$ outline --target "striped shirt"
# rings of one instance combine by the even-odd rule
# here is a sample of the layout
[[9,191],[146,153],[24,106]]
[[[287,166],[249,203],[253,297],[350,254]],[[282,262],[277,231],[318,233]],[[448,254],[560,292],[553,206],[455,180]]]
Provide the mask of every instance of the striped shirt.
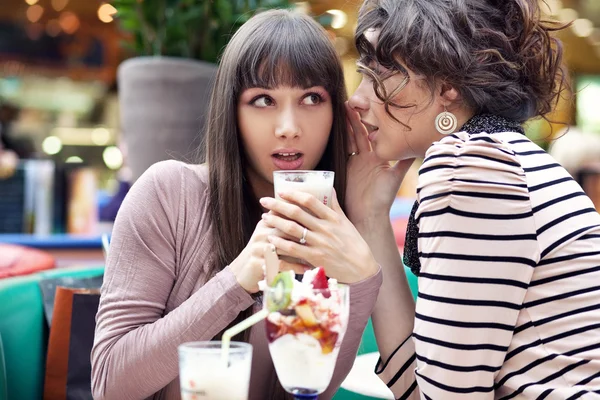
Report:
[[419,173],[418,198],[420,204],[416,216],[419,227],[418,243],[421,271],[413,335],[405,340],[385,363],[380,361],[376,371],[397,397],[403,399],[545,399],[549,400],[584,399],[600,399],[600,218],[591,201],[566,171],[543,150],[519,133],[471,134],[463,132],[447,136],[429,149]]

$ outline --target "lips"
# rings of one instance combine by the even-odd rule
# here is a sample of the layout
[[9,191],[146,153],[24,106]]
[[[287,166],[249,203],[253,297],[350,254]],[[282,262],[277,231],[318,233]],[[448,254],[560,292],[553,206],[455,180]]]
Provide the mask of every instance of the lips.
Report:
[[292,170],[299,169],[302,167],[304,160],[304,154],[297,150],[290,150],[287,149],[283,150],[278,150],[272,154],[272,159],[274,164],[278,169],[283,170]]
[[365,121],[361,121],[366,128],[368,132],[368,139],[372,141],[375,137],[379,129],[378,127],[368,123]]

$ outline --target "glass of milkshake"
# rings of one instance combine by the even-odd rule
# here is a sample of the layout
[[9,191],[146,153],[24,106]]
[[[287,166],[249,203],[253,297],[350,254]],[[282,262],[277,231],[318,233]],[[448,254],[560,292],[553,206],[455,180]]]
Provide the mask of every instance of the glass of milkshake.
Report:
[[[331,208],[335,173],[331,171],[303,170],[282,170],[273,172],[273,178],[275,198],[281,200],[279,193],[286,192],[293,192],[298,191],[308,193],[314,196],[324,204]],[[286,256],[282,256],[281,259],[294,263],[307,265],[308,263],[304,260]]]
[[291,192],[298,191],[312,194],[324,204],[331,207],[331,203],[335,173],[331,171],[299,170],[282,170],[273,172],[275,197],[280,199],[278,195],[281,192]]
[[222,348],[220,341],[208,341],[204,342],[192,342],[183,344],[178,347],[179,360],[181,400],[248,400],[252,353],[252,347],[249,343],[237,342],[230,342],[229,351],[228,366],[221,363]]
[[278,275],[271,285],[264,290],[264,305],[269,313],[266,319],[266,329],[270,352],[280,382],[286,391],[295,395],[297,399],[315,399],[326,390],[330,383],[335,367],[341,343],[347,328],[349,313],[349,286],[338,284],[335,280],[327,278],[323,269],[319,267],[306,272],[301,281],[295,279],[293,272],[283,272]]

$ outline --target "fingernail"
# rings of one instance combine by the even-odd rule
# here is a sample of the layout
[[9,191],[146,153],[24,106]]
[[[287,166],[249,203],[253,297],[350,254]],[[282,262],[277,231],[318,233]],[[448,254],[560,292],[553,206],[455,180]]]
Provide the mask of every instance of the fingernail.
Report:
[[267,198],[262,198],[259,200],[261,205],[266,206],[269,204],[269,199]]
[[261,217],[263,220],[267,219],[268,214],[267,213],[263,213],[261,216]]
[[270,234],[267,238],[267,240],[271,243],[275,242],[274,241],[274,237],[271,235]]
[[278,192],[279,197],[285,198],[289,195],[288,194],[287,192]]

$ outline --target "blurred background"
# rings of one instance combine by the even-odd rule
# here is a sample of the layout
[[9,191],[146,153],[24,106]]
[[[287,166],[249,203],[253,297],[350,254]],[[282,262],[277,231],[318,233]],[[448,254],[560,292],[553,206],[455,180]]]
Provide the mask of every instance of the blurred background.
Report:
[[[49,330],[44,317],[45,304],[54,304],[39,292],[46,280],[64,279],[75,287],[94,287],[81,280],[101,277],[113,221],[122,201],[134,180],[149,166],[162,159],[173,158],[195,163],[200,161],[198,149],[218,54],[234,31],[258,10],[277,7],[294,7],[314,17],[325,28],[343,61],[348,92],[352,93],[359,83],[353,37],[360,0],[193,0],[0,0],[0,400],[41,399],[45,382],[66,366],[54,367],[45,361]],[[600,0],[547,0],[541,5],[546,17],[573,25],[557,34],[564,44],[571,92],[564,95],[548,119],[528,121],[526,134],[563,164],[600,209]],[[378,357],[373,331],[368,324],[354,368],[335,398],[341,400],[391,398],[388,388],[372,373]],[[414,200],[419,160],[406,177],[389,215],[399,249],[401,253],[409,214]],[[89,388],[89,352],[93,338],[88,334],[74,341],[74,331],[58,326],[56,343],[60,342],[87,343],[88,351],[77,348],[84,361],[73,378],[85,378],[82,387],[63,381],[55,387]],[[412,288],[416,290],[416,276],[406,272]],[[53,354],[68,354],[67,349],[55,350]]]
[[[311,15],[327,29],[343,61],[349,94],[359,85],[352,37],[360,0],[312,0],[301,2],[282,0],[45,0],[1,0],[0,13],[0,135],[3,147],[12,150],[19,160],[15,173],[4,176],[0,169],[0,232],[50,233],[65,232],[85,234],[98,231],[98,223],[114,218],[119,201],[109,204],[115,196],[122,198],[131,183],[154,161],[170,157],[195,162],[210,84],[219,50],[226,44],[229,34],[257,10],[272,7],[295,7]],[[594,177],[600,155],[600,0],[547,0],[542,7],[549,18],[565,22],[574,21],[571,27],[557,34],[564,42],[570,84],[576,96],[565,95],[549,119],[558,123],[536,120],[527,123],[527,135],[554,154],[582,182],[587,179],[586,190],[592,194],[598,186]],[[399,196],[414,196],[414,180],[409,176]],[[567,125],[570,131],[560,140],[554,140],[563,134]]]

